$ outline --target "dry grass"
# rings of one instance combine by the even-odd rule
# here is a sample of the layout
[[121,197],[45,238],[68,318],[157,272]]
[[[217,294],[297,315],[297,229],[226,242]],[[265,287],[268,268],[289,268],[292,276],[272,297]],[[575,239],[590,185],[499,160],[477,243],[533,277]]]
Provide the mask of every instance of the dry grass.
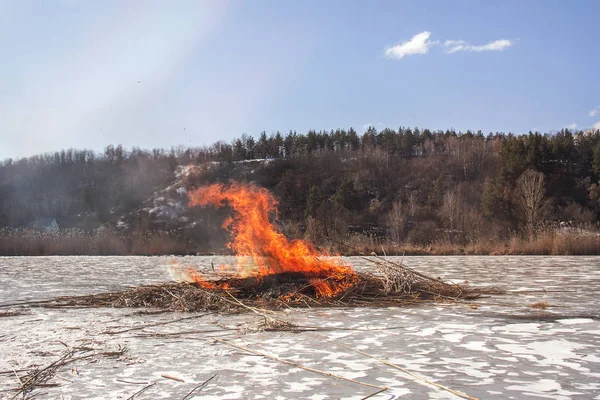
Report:
[[34,256],[57,255],[123,255],[128,253],[124,242],[116,235],[107,231],[103,231],[92,233],[87,233],[77,230],[66,230],[55,233],[45,233],[33,230],[15,230],[11,231],[5,231],[0,234],[0,255],[19,255]]
[[195,250],[194,247],[172,235],[168,232],[156,231],[152,231],[133,235],[131,239],[131,246],[130,255],[147,255],[151,256],[158,255],[170,255],[174,254],[178,255],[195,254]]
[[205,311],[234,312],[241,308],[234,302],[219,294],[202,288],[196,284],[182,283],[164,283],[166,284],[147,285],[118,292],[110,292],[91,295],[75,296],[65,296],[37,304],[42,307],[115,307],[119,308],[128,307],[156,308],[165,309],[172,311],[187,312],[200,310]]
[[539,301],[541,302],[537,302],[530,305],[531,308],[544,310],[551,306],[548,302],[544,301]]
[[353,256],[373,253],[389,255],[600,255],[600,233],[593,231],[573,230],[567,231],[549,230],[540,233],[532,240],[524,239],[515,235],[507,239],[487,238],[478,239],[464,244],[451,243],[443,240],[437,240],[427,245],[421,245],[410,243],[395,243],[385,240],[377,240],[373,238],[355,235],[340,245],[331,245],[327,248],[334,253]]
[[38,256],[61,255],[152,255],[175,254],[187,254],[194,253],[190,245],[178,239],[172,232],[164,231],[154,231],[140,232],[126,235],[108,230],[99,230],[92,232],[85,232],[74,229],[62,230],[55,233],[45,233],[28,229],[21,229],[17,230],[0,230],[0,256]]
[[[261,292],[252,293],[247,291],[212,289],[205,289],[194,283],[171,283],[143,286],[118,292],[113,292],[91,295],[60,297],[44,303],[34,305],[53,308],[74,307],[144,307],[165,309],[170,311],[183,312],[206,311],[225,313],[247,312],[244,306],[266,309],[279,309],[291,307],[345,307],[368,306],[396,306],[429,300],[456,300],[462,298],[476,298],[480,293],[470,292],[462,288],[453,287],[450,292],[439,294],[433,291],[414,288],[411,293],[384,292],[382,279],[361,279],[361,282],[341,295],[333,298],[316,298],[299,292],[284,298],[263,297]],[[243,306],[229,297],[228,292],[236,299],[243,301]]]
[[26,313],[25,311],[21,310],[10,310],[8,311],[0,311],[0,318],[5,317],[10,317],[22,315]]
[[534,240],[525,240],[517,238],[512,239],[509,246],[509,254],[522,255],[595,255],[600,254],[600,235],[594,232],[578,231],[569,231],[565,232],[553,231],[541,232]]
[[[533,241],[514,236],[508,239],[486,238],[477,239],[463,244],[451,243],[446,240],[437,240],[427,245],[421,245],[409,243],[395,243],[385,239],[379,239],[362,235],[353,235],[344,239],[344,243],[321,243],[322,247],[334,254],[353,256],[373,253],[389,255],[600,255],[600,232],[573,229],[568,231],[548,230],[541,232]],[[125,235],[108,230],[104,230],[87,233],[77,230],[64,230],[55,234],[47,234],[32,230],[0,230],[0,256],[89,255],[173,255],[195,254],[195,246],[178,238],[176,234],[166,231],[148,231]]]
[[125,354],[126,349],[119,346],[119,348],[113,351],[101,351],[91,348],[81,347],[69,348],[60,358],[45,366],[38,366],[30,370],[23,376],[16,375],[21,385],[10,399],[15,399],[22,396],[23,399],[32,399],[38,397],[38,394],[31,393],[37,389],[46,387],[59,386],[59,383],[49,383],[55,376],[60,369],[69,364],[79,360],[90,359],[97,359],[100,357],[107,357],[111,358],[120,357]]
[[277,309],[291,307],[320,307],[395,306],[424,301],[450,301],[474,299],[485,293],[503,293],[495,288],[475,289],[448,283],[429,277],[402,265],[384,260],[371,259],[380,272],[376,274],[362,273],[351,277],[353,284],[334,297],[319,297],[307,278],[296,273],[284,273],[257,277],[243,278],[231,277],[210,281],[211,289],[192,283],[170,283],[143,286],[118,292],[112,292],[92,295],[61,297],[32,305],[44,307],[148,307],[179,311],[205,311],[233,313],[247,311],[255,307],[263,309]]

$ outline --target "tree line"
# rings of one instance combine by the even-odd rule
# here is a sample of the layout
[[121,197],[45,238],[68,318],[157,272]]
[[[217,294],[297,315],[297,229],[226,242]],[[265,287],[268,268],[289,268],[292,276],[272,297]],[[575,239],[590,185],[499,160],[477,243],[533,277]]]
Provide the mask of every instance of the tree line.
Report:
[[[522,135],[495,133],[445,131],[403,127],[378,130],[371,126],[361,136],[353,129],[262,134],[257,137],[243,135],[229,143],[221,141],[209,146],[146,150],[109,146],[102,152],[70,149],[16,160],[9,159],[0,163],[0,226],[13,228],[30,226],[37,217],[55,217],[61,226],[91,230],[101,226],[115,227],[120,216],[139,210],[156,191],[170,184],[178,167],[193,164],[201,167],[185,181],[188,186],[235,180],[254,182],[273,191],[280,202],[279,219],[285,232],[293,237],[309,236],[317,242],[323,237],[343,239],[355,235],[402,243],[428,245],[441,240],[461,246],[481,239],[504,239],[516,234],[531,238],[546,227],[571,226],[593,226],[600,221],[600,131],[571,131],[566,129],[544,134],[533,132]],[[194,211],[201,224],[186,234],[197,237],[195,245],[200,247],[210,228],[205,216]],[[163,229],[159,221],[149,221],[136,229]]]

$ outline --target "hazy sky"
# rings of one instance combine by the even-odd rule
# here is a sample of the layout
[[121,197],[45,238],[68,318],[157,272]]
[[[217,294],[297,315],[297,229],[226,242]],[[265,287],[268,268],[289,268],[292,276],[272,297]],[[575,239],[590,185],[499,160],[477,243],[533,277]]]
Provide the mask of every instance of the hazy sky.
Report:
[[474,129],[520,132],[600,126],[600,1],[373,1],[323,0],[169,1],[0,0],[0,159],[25,156],[73,147],[101,150],[110,143],[147,148],[210,144],[219,139],[228,141],[245,133],[256,136],[261,132],[352,127],[361,132],[368,126]]

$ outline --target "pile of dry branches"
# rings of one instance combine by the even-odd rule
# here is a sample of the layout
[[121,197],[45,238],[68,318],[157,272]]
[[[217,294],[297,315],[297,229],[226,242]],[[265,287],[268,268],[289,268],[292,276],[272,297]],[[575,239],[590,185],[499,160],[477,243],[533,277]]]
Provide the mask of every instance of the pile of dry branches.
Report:
[[403,265],[384,260],[374,261],[379,273],[359,273],[356,283],[335,297],[318,298],[308,280],[300,274],[281,273],[261,277],[239,278],[232,277],[211,281],[217,289],[209,289],[195,283],[170,283],[142,286],[122,291],[80,296],[61,297],[36,304],[43,307],[146,307],[157,308],[175,311],[208,311],[232,313],[246,311],[247,306],[268,309],[279,309],[289,307],[310,307],[395,306],[426,301],[450,301],[474,299],[485,293],[498,293],[498,289],[477,289],[450,283],[426,276]]
[[239,308],[235,303],[228,299],[222,294],[205,289],[196,284],[188,283],[176,283],[171,282],[163,284],[145,285],[121,291],[79,296],[63,296],[50,300],[36,303],[37,306],[54,308],[59,307],[116,307],[120,308],[127,307],[159,308],[168,310],[185,312],[202,310],[206,311],[229,312],[234,312]]

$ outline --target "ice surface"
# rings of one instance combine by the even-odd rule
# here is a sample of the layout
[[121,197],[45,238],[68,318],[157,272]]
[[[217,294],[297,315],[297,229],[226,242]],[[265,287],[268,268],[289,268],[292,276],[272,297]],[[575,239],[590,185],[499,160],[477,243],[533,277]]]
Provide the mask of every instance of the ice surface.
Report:
[[[452,399],[458,397],[380,361],[385,360],[430,381],[483,399],[596,398],[600,397],[600,355],[597,337],[600,331],[600,257],[404,257],[405,264],[442,279],[468,280],[471,285],[493,285],[509,288],[527,288],[529,292],[479,299],[477,310],[466,304],[427,304],[403,308],[305,309],[282,312],[279,318],[304,326],[330,329],[317,332],[248,332],[242,328],[255,326],[262,318],[252,314],[232,315],[173,313],[148,314],[146,309],[56,309],[8,306],[17,302],[47,299],[60,295],[86,294],[117,290],[135,285],[170,281],[171,257],[0,257],[0,312],[21,311],[22,315],[0,316],[0,398],[11,398],[19,384],[13,371],[48,365],[63,354],[66,346],[85,346],[101,349],[127,348],[127,354],[118,358],[99,357],[77,361],[60,369],[50,382],[60,386],[39,388],[36,392],[43,399],[126,399],[149,383],[157,383],[134,398],[139,399],[181,398],[213,375],[218,376],[190,398],[215,399],[361,399],[377,389],[327,376],[240,350],[213,339],[218,338],[294,363],[369,384],[389,387],[373,399],[407,398]],[[211,264],[235,263],[232,258],[218,257],[177,257],[178,264],[211,271]],[[370,268],[362,259],[347,258],[359,270]],[[544,310],[530,308],[531,303],[545,301],[554,306]],[[349,346],[379,359],[354,352],[343,346]],[[184,383],[163,377],[178,377]]]

